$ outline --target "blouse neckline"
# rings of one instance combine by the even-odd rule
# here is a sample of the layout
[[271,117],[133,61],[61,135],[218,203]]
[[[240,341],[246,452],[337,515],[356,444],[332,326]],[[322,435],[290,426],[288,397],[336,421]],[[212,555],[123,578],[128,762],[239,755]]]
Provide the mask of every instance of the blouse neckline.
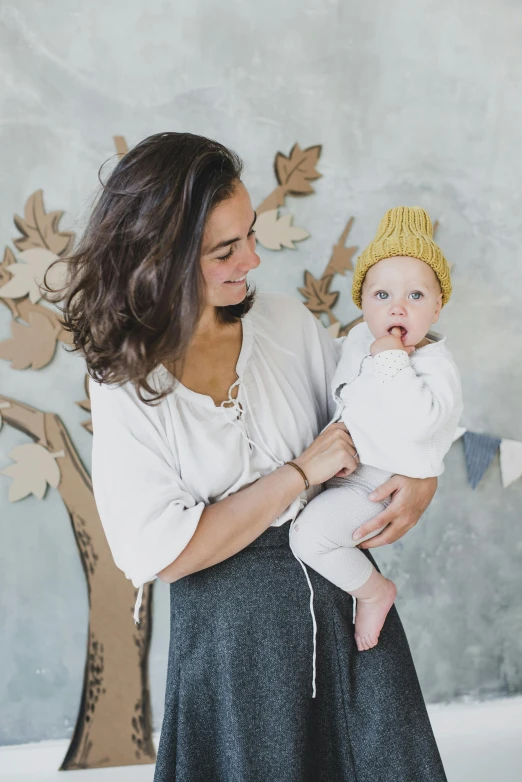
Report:
[[[237,379],[229,388],[229,396],[232,389],[239,380],[238,397],[241,390],[242,376],[252,351],[253,339],[253,330],[250,316],[251,311],[242,317],[241,321],[242,329],[242,342],[235,368]],[[167,379],[174,382],[173,393],[188,400],[201,405],[205,407],[217,410],[221,410],[221,405],[216,405],[214,401],[210,395],[199,393],[189,388],[176,378],[172,374],[162,362],[157,366],[161,374]]]

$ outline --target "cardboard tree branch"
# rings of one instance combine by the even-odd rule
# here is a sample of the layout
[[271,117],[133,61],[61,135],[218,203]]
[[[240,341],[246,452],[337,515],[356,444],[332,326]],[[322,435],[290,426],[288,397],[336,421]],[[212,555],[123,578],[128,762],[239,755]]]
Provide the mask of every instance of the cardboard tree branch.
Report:
[[[60,770],[82,769],[150,763],[155,760],[147,666],[151,637],[151,614],[153,583],[145,584],[140,625],[133,624],[133,612],[136,590],[114,563],[95,505],[91,481],[58,414],[41,411],[15,399],[0,395],[0,426],[9,425],[27,434],[34,441],[14,448],[9,454],[14,462],[1,471],[12,479],[8,499],[14,503],[32,494],[44,501],[48,485],[59,491],[70,518],[87,584],[89,603],[88,642],[80,707],[73,736]],[[59,231],[58,225],[62,212],[45,213],[41,189],[27,199],[24,220],[16,215],[15,223],[22,235],[14,241],[18,257],[7,247],[0,265],[0,301],[10,310],[12,318],[12,337],[0,342],[0,358],[11,361],[11,369],[39,369],[49,364],[55,354],[57,342],[71,344],[71,334],[63,331],[56,312],[38,302],[41,296],[39,284],[50,263],[68,253],[74,241],[73,233]],[[90,413],[87,374],[83,383],[87,399],[77,404]],[[82,424],[92,433],[91,421]],[[47,279],[52,285],[56,278],[49,274]],[[51,271],[63,269],[59,262]]]

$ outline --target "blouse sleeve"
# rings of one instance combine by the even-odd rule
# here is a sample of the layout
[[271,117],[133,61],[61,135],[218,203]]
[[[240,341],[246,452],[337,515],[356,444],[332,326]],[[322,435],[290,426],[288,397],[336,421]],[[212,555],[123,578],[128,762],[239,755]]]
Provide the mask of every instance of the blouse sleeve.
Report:
[[94,499],[115,563],[137,588],[155,578],[156,574],[173,562],[184,549],[193,535],[205,506],[203,502],[197,503],[186,490],[174,464],[174,455],[167,441],[156,406],[150,407],[141,402],[132,387],[102,385],[90,378],[89,384],[93,426],[92,475]]

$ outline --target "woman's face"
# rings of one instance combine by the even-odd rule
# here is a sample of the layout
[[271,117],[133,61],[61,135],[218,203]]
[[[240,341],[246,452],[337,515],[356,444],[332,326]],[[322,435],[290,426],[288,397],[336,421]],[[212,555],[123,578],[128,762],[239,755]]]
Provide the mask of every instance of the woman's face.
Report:
[[248,192],[243,183],[239,182],[232,196],[218,205],[207,220],[203,240],[201,262],[201,267],[206,289],[206,306],[221,307],[238,304],[244,299],[247,293],[247,273],[259,265],[260,259],[256,252],[256,242],[253,228],[256,218]]

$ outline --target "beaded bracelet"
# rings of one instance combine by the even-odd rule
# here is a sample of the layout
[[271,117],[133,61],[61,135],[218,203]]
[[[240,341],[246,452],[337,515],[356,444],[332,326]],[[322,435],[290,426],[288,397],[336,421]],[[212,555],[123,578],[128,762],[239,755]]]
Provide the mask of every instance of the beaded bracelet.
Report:
[[284,464],[292,466],[300,473],[304,480],[305,484],[305,489],[308,490],[310,486],[309,482],[303,470],[295,463],[291,461],[289,461]]

